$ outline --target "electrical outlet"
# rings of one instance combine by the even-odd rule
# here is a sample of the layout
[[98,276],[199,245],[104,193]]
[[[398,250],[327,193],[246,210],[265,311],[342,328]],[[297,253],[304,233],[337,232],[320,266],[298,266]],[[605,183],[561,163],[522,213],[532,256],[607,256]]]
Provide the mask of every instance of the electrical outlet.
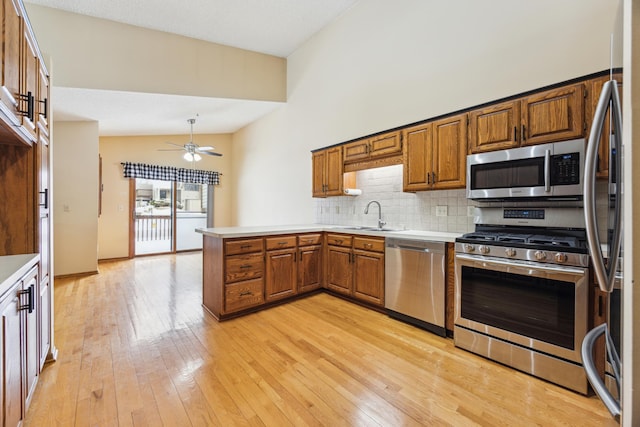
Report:
[[471,217],[475,216],[475,206],[467,206],[467,216]]
[[436,216],[439,217],[443,217],[448,215],[447,210],[448,207],[445,205],[441,205],[443,206],[436,206]]

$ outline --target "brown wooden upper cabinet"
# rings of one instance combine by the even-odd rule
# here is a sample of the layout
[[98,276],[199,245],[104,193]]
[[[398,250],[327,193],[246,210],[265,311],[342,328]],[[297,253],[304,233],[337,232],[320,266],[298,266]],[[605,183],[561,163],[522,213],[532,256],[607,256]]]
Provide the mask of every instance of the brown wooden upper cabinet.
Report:
[[0,93],[0,118],[14,131],[15,141],[23,142],[30,145],[36,142],[36,124],[38,120],[38,114],[40,58],[39,49],[20,0],[2,0],[0,19],[3,43],[0,73],[1,86]]
[[343,194],[343,167],[342,146],[317,151],[312,154],[312,196],[317,197],[338,196]]
[[585,133],[585,87],[584,83],[579,83],[530,95],[526,97],[478,109],[470,112],[469,152],[476,153],[546,143],[583,137]]
[[[587,137],[589,137],[590,129],[592,121],[604,83],[611,78],[607,75],[599,78],[592,79],[587,82],[587,93],[585,111],[587,119]],[[603,127],[598,156],[598,163],[597,178],[607,178],[609,174],[609,148],[610,123],[608,115]],[[622,74],[619,73],[614,75],[614,79],[618,82],[618,88],[621,100],[622,102]]]
[[464,188],[466,183],[467,124],[467,114],[461,114],[443,119],[419,125],[403,130],[403,137],[405,141],[403,155],[403,191],[409,192],[442,189]]
[[349,163],[369,160],[375,158],[402,154],[402,137],[400,131],[394,131],[349,143],[344,145],[344,163]]

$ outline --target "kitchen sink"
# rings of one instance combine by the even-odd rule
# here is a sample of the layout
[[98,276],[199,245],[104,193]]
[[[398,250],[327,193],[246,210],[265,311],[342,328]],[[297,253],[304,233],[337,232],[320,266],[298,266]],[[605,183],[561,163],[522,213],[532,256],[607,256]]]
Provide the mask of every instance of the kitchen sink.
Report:
[[393,231],[399,231],[400,229],[384,227],[383,228],[379,228],[374,226],[336,226],[336,228],[338,228],[348,230],[372,231],[386,232]]

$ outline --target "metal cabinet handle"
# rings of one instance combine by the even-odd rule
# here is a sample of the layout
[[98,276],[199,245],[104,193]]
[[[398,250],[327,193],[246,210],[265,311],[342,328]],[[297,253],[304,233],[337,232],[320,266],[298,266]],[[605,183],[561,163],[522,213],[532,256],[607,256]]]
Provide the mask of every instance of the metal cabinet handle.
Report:
[[39,112],[39,114],[43,116],[46,120],[48,118],[47,116],[48,102],[47,98],[43,98],[45,99],[41,101],[38,101],[39,103],[44,104],[43,108],[44,112]]
[[514,126],[513,131],[513,140],[514,142],[517,141],[517,128],[518,127]]
[[26,294],[27,296],[27,303],[26,305],[20,304],[19,306],[19,310],[28,310],[28,313],[32,313],[34,309],[35,304],[34,291],[34,285],[32,284],[27,289],[19,291],[18,293],[20,296]]
[[42,200],[39,204],[40,207],[44,207],[44,209],[48,209],[48,190],[49,189],[45,188],[44,191],[39,192],[40,195],[44,197],[43,202]]
[[239,296],[245,296],[252,295],[252,292],[250,291],[244,291],[239,293]]
[[522,141],[525,141],[526,139],[526,128],[524,124],[522,124],[521,129],[521,135]]
[[252,267],[250,264],[245,264],[243,265],[242,265],[238,268],[243,269],[248,269]]

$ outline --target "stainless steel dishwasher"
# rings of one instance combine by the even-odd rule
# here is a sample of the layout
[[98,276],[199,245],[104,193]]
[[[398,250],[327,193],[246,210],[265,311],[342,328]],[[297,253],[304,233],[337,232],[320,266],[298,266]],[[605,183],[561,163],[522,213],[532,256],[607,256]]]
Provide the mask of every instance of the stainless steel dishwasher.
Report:
[[445,243],[397,238],[386,238],[385,259],[385,308],[390,316],[419,326],[442,336],[446,336],[445,321]]

